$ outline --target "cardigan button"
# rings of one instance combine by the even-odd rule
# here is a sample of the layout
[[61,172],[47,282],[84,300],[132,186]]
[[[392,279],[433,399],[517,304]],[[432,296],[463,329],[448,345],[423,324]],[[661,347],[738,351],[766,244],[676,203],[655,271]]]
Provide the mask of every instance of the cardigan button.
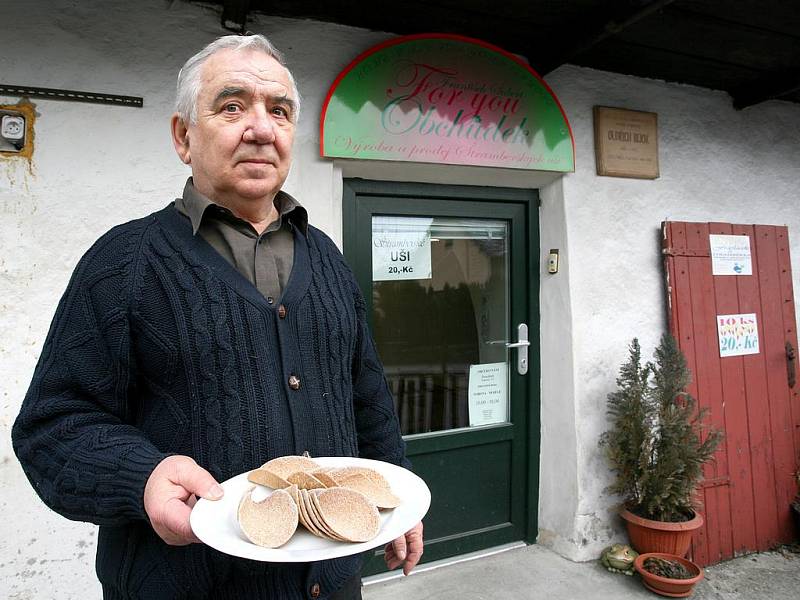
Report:
[[300,388],[301,383],[300,378],[295,375],[291,375],[288,380],[288,384],[291,389],[294,390],[299,390]]
[[272,305],[274,303],[274,299],[272,296],[268,296],[266,299],[268,303],[268,304]]
[[283,319],[287,316],[287,311],[286,307],[282,304],[278,307],[278,314],[279,318]]
[[311,586],[310,590],[310,594],[311,598],[318,598],[320,595],[321,591],[319,583],[315,583]]

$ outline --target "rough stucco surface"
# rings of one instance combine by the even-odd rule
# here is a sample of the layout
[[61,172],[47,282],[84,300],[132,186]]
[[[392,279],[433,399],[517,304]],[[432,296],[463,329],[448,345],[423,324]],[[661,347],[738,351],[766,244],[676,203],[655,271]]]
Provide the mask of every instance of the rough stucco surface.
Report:
[[[576,143],[577,170],[562,180],[567,229],[572,353],[574,360],[574,399],[577,433],[578,495],[571,495],[571,483],[554,478],[565,493],[546,492],[556,497],[575,498],[575,506],[550,507],[561,519],[573,508],[574,529],[565,538],[561,528],[554,548],[579,561],[595,557],[618,526],[612,510],[613,501],[602,492],[611,480],[596,441],[606,426],[605,403],[632,337],[639,336],[644,356],[650,357],[666,324],[659,227],[662,220],[788,225],[796,300],[800,289],[800,213],[797,183],[800,176],[800,106],[775,100],[740,111],[734,110],[727,93],[568,66],[547,77],[570,119]],[[651,181],[595,176],[592,110],[593,105],[616,106],[658,113],[661,178]],[[556,449],[542,444],[542,480],[560,468]],[[550,530],[547,510],[540,511],[540,529]],[[543,423],[548,422],[543,399]]]
[[[561,272],[554,276],[541,275],[542,339],[542,429],[539,522],[542,541],[572,559],[589,559],[613,535],[612,500],[603,494],[608,472],[597,450],[597,438],[605,425],[605,401],[630,338],[638,335],[647,354],[665,327],[658,233],[662,219],[787,224],[791,231],[795,289],[800,288],[800,220],[795,183],[800,176],[800,106],[775,101],[737,113],[723,93],[565,66],[547,77],[571,120],[577,147],[577,172],[542,188],[541,257],[553,246],[561,249]],[[69,522],[43,507],[28,484],[12,452],[8,433],[28,384],[56,304],[79,257],[109,227],[160,208],[179,192],[189,171],[174,155],[168,129],[175,75],[188,55],[223,32],[216,9],[162,0],[141,0],[133,6],[124,0],[6,0],[0,22],[0,71],[3,82],[143,96],[144,109],[33,100],[38,112],[32,168],[20,160],[0,160],[0,378],[3,382],[0,420],[0,598],[41,598],[88,599],[101,597],[93,574],[95,527]],[[387,34],[312,22],[261,17],[248,24],[251,30],[266,34],[285,52],[303,93],[304,107],[295,148],[295,164],[286,187],[308,207],[314,223],[341,240],[341,170],[317,156],[317,120],[327,88],[338,72],[358,53],[387,38]],[[595,177],[591,112],[594,103],[659,112],[662,177],[655,182]],[[476,169],[471,182],[487,185],[518,185],[492,169]],[[447,181],[448,168],[438,168],[430,180]],[[2,105],[19,100],[0,96]]]
[[[575,403],[574,358],[572,339],[573,319],[570,286],[572,269],[568,251],[569,245],[562,179],[541,189],[540,230],[541,259],[540,264],[541,360],[541,415],[540,436],[541,456],[539,487],[538,526],[538,542],[568,556],[573,552],[572,533],[574,528],[578,494],[578,477],[576,411]],[[550,249],[559,249],[559,270],[557,274],[547,274],[547,255]]]

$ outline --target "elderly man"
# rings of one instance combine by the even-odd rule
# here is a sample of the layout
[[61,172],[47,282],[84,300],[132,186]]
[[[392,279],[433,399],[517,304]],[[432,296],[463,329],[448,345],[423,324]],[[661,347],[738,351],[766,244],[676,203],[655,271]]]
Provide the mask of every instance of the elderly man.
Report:
[[[14,447],[28,477],[45,503],[66,517],[100,524],[96,567],[105,598],[212,598],[217,599],[360,598],[359,556],[306,564],[271,564],[232,558],[197,543],[188,520],[195,498],[219,499],[224,492],[217,482],[253,468],[276,456],[308,452],[313,456],[361,456],[407,465],[390,393],[365,320],[364,302],[352,274],[332,241],[308,223],[306,210],[281,189],[289,170],[300,101],[294,81],[278,53],[263,36],[228,36],[218,39],[188,61],[178,77],[177,113],[171,121],[177,155],[193,170],[181,197],[159,212],[112,229],[82,257],[56,313],[29,390],[13,430]],[[422,527],[420,523],[386,548],[387,565],[410,573],[422,553]]]

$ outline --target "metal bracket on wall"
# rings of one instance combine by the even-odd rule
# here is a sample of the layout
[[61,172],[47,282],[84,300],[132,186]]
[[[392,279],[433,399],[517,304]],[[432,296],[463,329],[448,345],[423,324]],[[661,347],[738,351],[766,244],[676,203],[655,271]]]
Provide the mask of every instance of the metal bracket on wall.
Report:
[[117,105],[139,107],[143,107],[143,98],[137,97],[81,91],[4,84],[0,83],[0,94],[16,96],[25,96],[40,97],[57,100]]

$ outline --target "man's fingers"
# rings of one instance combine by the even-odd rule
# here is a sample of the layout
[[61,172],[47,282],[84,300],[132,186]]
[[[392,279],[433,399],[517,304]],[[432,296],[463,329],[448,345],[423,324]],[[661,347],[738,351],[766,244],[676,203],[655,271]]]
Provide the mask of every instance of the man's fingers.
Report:
[[181,486],[190,493],[209,500],[218,500],[223,496],[224,490],[217,482],[210,473],[192,461],[191,463],[185,462],[178,465],[175,472],[173,482]]
[[401,565],[403,561],[400,561],[397,557],[394,551],[393,547],[391,543],[386,545],[385,551],[384,558],[386,565],[389,570],[393,570]]
[[401,561],[405,560],[406,556],[406,539],[405,535],[399,537],[392,541],[392,546],[395,554],[397,558]]
[[420,522],[402,536],[387,544],[384,551],[384,559],[389,570],[392,570],[402,565],[404,574],[408,576],[418,563],[423,553],[424,544],[423,537],[423,524]]
[[406,533],[407,553],[403,570],[405,575],[409,575],[410,573],[420,560],[423,553],[424,544],[423,539],[423,526],[421,522]]
[[199,541],[192,531],[189,521],[189,515],[198,495],[211,499],[219,499],[222,495],[222,489],[210,474],[189,457],[176,455],[168,457],[161,461],[152,472],[146,484],[144,494],[144,508],[153,529],[166,543],[173,545],[185,545]]
[[170,539],[164,540],[173,545],[184,545],[201,541],[195,535],[191,527],[189,518],[191,513],[191,508],[185,503],[177,499],[171,499],[165,506],[161,521],[161,525],[171,533]]

